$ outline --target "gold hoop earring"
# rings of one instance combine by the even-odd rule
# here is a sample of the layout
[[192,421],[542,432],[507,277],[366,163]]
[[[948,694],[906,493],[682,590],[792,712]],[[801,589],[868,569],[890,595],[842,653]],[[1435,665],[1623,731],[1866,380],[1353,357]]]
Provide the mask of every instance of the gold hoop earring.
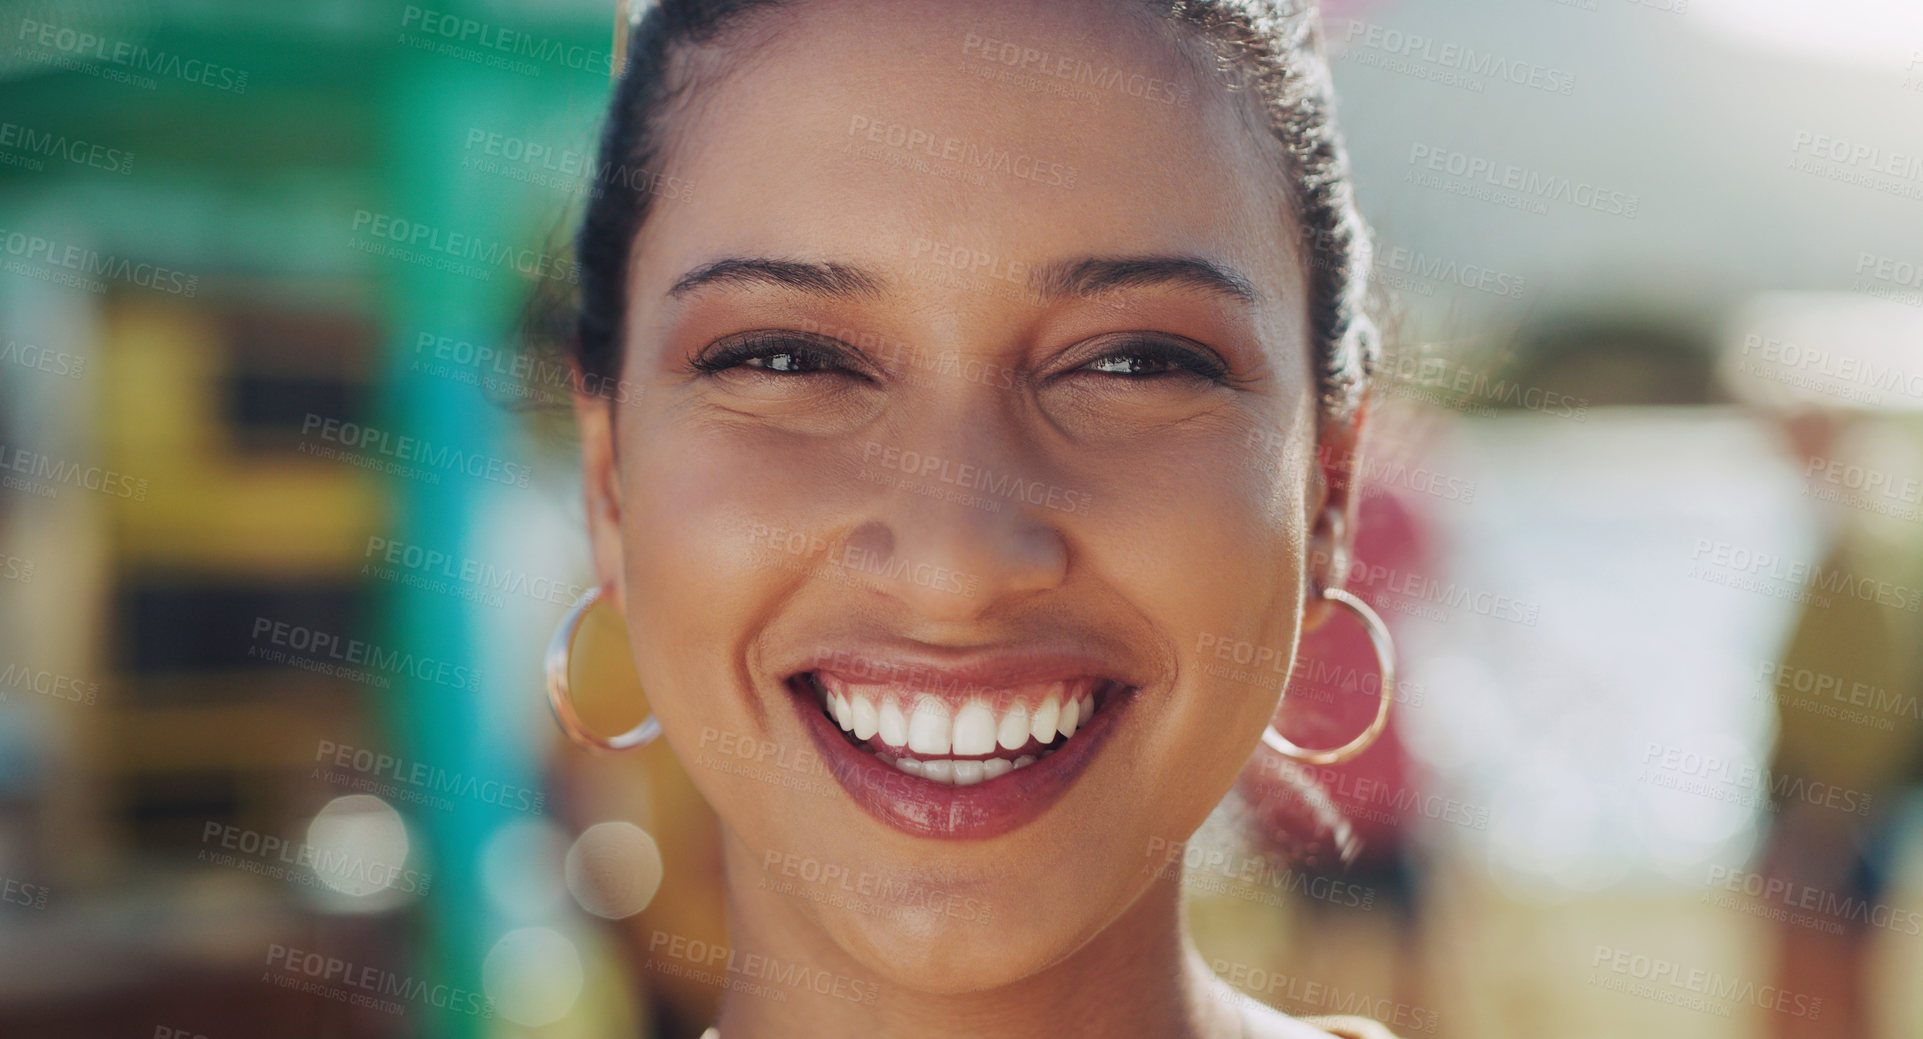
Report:
[[1359,598],[1341,588],[1328,588],[1321,593],[1323,598],[1347,607],[1362,620],[1377,656],[1380,673],[1378,705],[1373,720],[1361,734],[1339,747],[1318,751],[1299,747],[1281,735],[1271,723],[1263,733],[1263,743],[1276,752],[1292,759],[1315,765],[1330,765],[1349,760],[1367,749],[1379,736],[1386,726],[1394,694],[1395,674],[1394,648],[1389,631],[1379,615]]
[[[651,713],[639,724],[615,736],[606,738],[593,734],[583,722],[573,703],[572,672],[576,662],[576,643],[588,625],[590,611],[600,600],[600,589],[596,587],[587,591],[569,611],[557,627],[550,641],[546,656],[546,685],[550,708],[559,727],[573,741],[587,747],[605,750],[622,750],[645,745],[662,735],[661,725]],[[603,647],[597,656],[620,655],[628,674],[632,676],[632,662],[624,636],[616,646]],[[611,666],[621,668],[621,661],[614,661]],[[638,679],[632,683],[639,690]],[[600,638],[609,637],[602,631]]]

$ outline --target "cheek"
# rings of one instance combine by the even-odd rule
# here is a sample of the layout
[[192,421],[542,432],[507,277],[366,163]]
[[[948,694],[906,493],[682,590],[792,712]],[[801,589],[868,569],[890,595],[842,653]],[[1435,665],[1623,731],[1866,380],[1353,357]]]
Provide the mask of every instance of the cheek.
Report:
[[793,493],[779,485],[779,474],[762,471],[752,456],[742,457],[685,430],[635,422],[622,442],[622,538],[629,625],[639,671],[651,702],[678,746],[687,746],[692,734],[751,740],[763,739],[762,726],[751,714],[752,697],[740,687],[748,623],[766,613],[766,602],[779,596],[786,574],[766,558],[777,524],[768,520],[770,503]]
[[1142,749],[1143,775],[1175,777],[1184,797],[1164,788],[1152,801],[1170,814],[1149,824],[1176,835],[1194,813],[1206,813],[1233,782],[1275,709],[1288,674],[1299,629],[1299,600],[1306,544],[1307,449],[1264,455],[1260,462],[1227,438],[1211,450],[1180,451],[1161,458],[1141,459],[1107,478],[1090,525],[1098,568],[1167,641],[1176,663],[1176,684],[1155,707],[1156,722]]
[[746,834],[779,834],[797,812],[805,816],[822,802],[771,797],[764,776],[778,767],[765,764],[813,752],[808,746],[777,746],[746,667],[756,635],[792,590],[802,584],[806,548],[820,536],[810,517],[812,466],[792,449],[712,435],[698,426],[676,426],[666,421],[634,424],[621,446],[623,484],[622,539],[630,636],[643,688],[688,776],[730,829]]
[[1108,541],[1097,564],[1127,586],[1126,593],[1171,641],[1179,660],[1188,658],[1207,637],[1256,638],[1275,623],[1285,626],[1296,596],[1306,543],[1307,452],[1260,455],[1242,446],[1245,436],[1229,432],[1205,442],[1193,442],[1156,453],[1138,453],[1085,478],[1100,481],[1092,533]]
[[[705,423],[677,424],[672,414],[654,423],[636,423],[624,445],[624,537],[629,576],[640,585],[632,592],[675,612],[682,624],[739,623],[760,613],[753,608],[757,590],[783,586],[782,557],[804,562],[823,499],[820,492],[829,466],[822,452],[807,440],[718,430]],[[662,601],[670,589],[679,601]]]
[[762,736],[763,723],[748,716],[755,700],[745,668],[760,630],[779,615],[785,601],[823,569],[822,561],[845,517],[854,513],[862,484],[848,475],[860,451],[827,439],[785,436],[686,418],[670,410],[624,429],[622,535],[630,624],[643,677],[662,687],[657,696],[694,698],[700,707],[753,729],[743,735]]

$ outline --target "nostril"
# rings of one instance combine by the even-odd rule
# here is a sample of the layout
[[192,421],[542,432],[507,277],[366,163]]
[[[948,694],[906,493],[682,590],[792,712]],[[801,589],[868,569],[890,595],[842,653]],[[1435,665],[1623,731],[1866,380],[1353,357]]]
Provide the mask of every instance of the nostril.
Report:
[[1052,528],[1037,526],[1024,531],[1022,548],[1028,557],[1016,590],[1027,591],[1054,587],[1066,580],[1069,557],[1067,544],[1058,531]]
[[888,559],[895,553],[895,538],[891,529],[883,522],[872,520],[859,525],[848,536],[846,547],[851,554],[871,558]]

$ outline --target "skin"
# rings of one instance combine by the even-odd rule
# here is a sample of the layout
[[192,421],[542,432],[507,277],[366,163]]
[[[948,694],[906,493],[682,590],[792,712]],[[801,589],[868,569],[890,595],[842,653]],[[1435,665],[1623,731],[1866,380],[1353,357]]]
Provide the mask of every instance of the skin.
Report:
[[[822,0],[762,18],[768,41],[680,110],[665,172],[695,184],[692,202],[659,202],[635,243],[622,378],[644,390],[631,404],[577,399],[591,535],[600,586],[628,621],[638,672],[669,742],[722,822],[733,949],[872,985],[872,1004],[792,989],[784,1002],[730,992],[719,1024],[725,1037],[1061,1035],[1221,1036],[1242,1035],[1242,1012],[1196,954],[1182,921],[1178,872],[1156,848],[1185,841],[1230,788],[1276,708],[1278,692],[1205,675],[1196,643],[1204,634],[1290,651],[1328,607],[1304,608],[1305,586],[1327,584],[1353,527],[1346,463],[1355,424],[1318,423],[1301,260],[1275,165],[1237,101],[1185,59],[1167,30],[1115,4]],[[811,751],[784,680],[800,657],[850,631],[937,647],[1019,647],[1035,640],[1104,649],[1143,679],[1121,723],[1068,793],[1032,822],[990,840],[940,841],[906,835],[870,817],[831,780],[800,790],[696,764],[717,733]],[[933,279],[932,241],[1031,266],[1143,255],[1198,258],[1245,278],[1251,301],[1178,279],[1034,301],[991,276]],[[969,33],[1026,44],[1188,86],[1181,107],[1110,91],[1079,102],[982,78],[962,42]],[[1075,169],[1068,188],[994,171],[977,184],[886,163],[904,151],[849,132],[858,116],[1008,150]],[[1021,476],[1089,496],[1087,513],[1005,500],[992,512],[876,481],[942,485],[877,465],[873,443]],[[710,374],[689,363],[723,338],[756,328],[871,331],[898,348],[842,352],[850,371],[781,374],[792,353]],[[733,256],[859,268],[868,291],[831,296],[743,278],[670,292],[688,273]],[[826,902],[823,888],[763,869],[776,862],[815,862],[946,898],[870,898],[868,912]],[[1127,360],[1129,330],[1213,352],[1229,369],[1225,381]],[[945,568],[966,578],[962,590],[824,562],[849,545],[882,560]],[[1248,1015],[1251,1036],[1321,1034],[1262,1007]],[[946,355],[986,375],[970,378],[908,362]],[[803,535],[798,555],[770,547],[765,529]],[[923,155],[938,170],[967,166]]]

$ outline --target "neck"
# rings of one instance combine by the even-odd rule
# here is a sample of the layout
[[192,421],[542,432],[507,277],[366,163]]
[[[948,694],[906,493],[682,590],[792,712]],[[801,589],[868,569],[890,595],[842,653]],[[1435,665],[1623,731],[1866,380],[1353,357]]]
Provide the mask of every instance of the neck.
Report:
[[[724,1039],[837,1039],[850,1035],[910,1035],[931,1039],[991,1034],[1008,1039],[1057,1039],[1065,1033],[1163,1039],[1237,1039],[1244,1034],[1239,1010],[1229,988],[1213,975],[1187,935],[1178,872],[1164,871],[1121,917],[1067,957],[1031,975],[993,989],[964,993],[932,993],[901,985],[853,959],[822,930],[807,907],[759,885],[760,870],[754,855],[727,833],[724,854],[732,948],[731,965],[771,964],[765,972],[751,966],[724,995],[718,1030]],[[804,964],[812,984],[796,981],[785,965]]]

